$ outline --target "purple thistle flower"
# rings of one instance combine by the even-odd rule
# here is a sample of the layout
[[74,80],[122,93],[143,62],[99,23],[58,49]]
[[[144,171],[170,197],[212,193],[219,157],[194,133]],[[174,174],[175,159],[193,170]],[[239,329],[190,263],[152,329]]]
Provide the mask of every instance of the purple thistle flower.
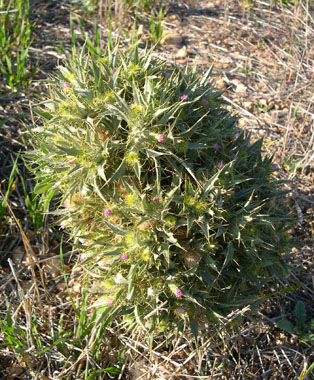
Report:
[[154,197],[153,200],[154,203],[158,203],[159,202],[159,198],[158,197]]
[[127,259],[128,255],[127,254],[123,254],[120,256],[120,260],[123,261]]
[[111,214],[111,210],[109,209],[105,209],[104,211],[104,215],[107,216],[109,216]]
[[182,291],[180,289],[176,289],[175,292],[175,294],[178,298],[182,296]]
[[208,105],[208,103],[209,103],[207,99],[202,99],[201,102],[203,105]]
[[184,313],[186,311],[182,308],[178,308],[177,313],[180,314]]
[[234,160],[237,156],[237,154],[232,154],[232,155],[231,159]]
[[168,78],[170,78],[172,74],[172,73],[173,72],[169,71],[165,73],[165,77]]
[[280,237],[277,235],[274,236],[274,240],[277,244],[280,240]]
[[112,299],[109,299],[107,303],[108,306],[113,306],[114,302]]
[[180,99],[184,101],[188,99],[188,95],[185,94],[181,96]]
[[164,137],[163,135],[158,135],[157,138],[158,142],[163,142],[165,138]]
[[278,166],[277,165],[273,163],[271,166],[274,171],[277,170],[278,170]]
[[221,146],[217,143],[216,142],[213,146],[213,148],[217,150],[221,148]]
[[223,167],[225,164],[223,160],[219,160],[221,161],[218,161],[217,166],[219,169],[223,168]]

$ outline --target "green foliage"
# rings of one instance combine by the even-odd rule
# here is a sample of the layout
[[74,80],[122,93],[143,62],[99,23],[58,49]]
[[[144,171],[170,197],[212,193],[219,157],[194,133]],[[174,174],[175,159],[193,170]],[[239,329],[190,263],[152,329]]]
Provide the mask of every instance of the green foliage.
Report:
[[20,88],[24,88],[28,86],[34,76],[36,69],[36,65],[32,68],[28,61],[29,49],[33,42],[31,35],[34,26],[30,21],[30,9],[29,0],[0,0],[0,70],[7,84],[10,88],[12,92],[16,91]]
[[[164,0],[108,0],[105,5],[106,9],[110,10],[119,8],[122,5],[127,11],[131,11],[150,12],[157,9],[162,7]],[[89,16],[96,13],[99,8],[99,0],[71,0],[71,4],[77,9],[81,9],[87,16]],[[103,3],[101,7],[105,6]]]
[[163,25],[162,20],[163,22],[164,12],[163,7],[162,5],[158,13],[157,17],[153,17],[155,16],[152,14],[150,20],[150,29],[152,37],[152,41],[153,43],[157,43],[161,40],[164,28]]
[[16,185],[16,178],[15,174],[17,169],[17,165],[18,157],[20,156],[17,156],[16,160],[15,160],[8,180],[7,187],[7,188],[4,194],[2,192],[1,183],[0,187],[1,193],[1,199],[3,196],[3,198],[0,204],[0,222],[6,219],[7,205],[8,200],[10,196],[14,190]]
[[[297,3],[296,2],[295,0],[271,0],[271,3],[285,7],[288,7]],[[255,0],[243,0],[243,3],[245,7],[249,7],[255,4]]]
[[306,321],[307,317],[306,316],[306,309],[304,304],[302,301],[298,301],[295,306],[294,310],[294,314],[295,326],[291,321],[287,320],[281,320],[276,322],[276,326],[292,334],[298,335],[300,339],[306,342],[313,344],[314,342],[314,319],[313,319],[307,323]]
[[45,215],[48,209],[51,200],[54,192],[50,192],[50,194],[44,198],[40,197],[33,192],[29,185],[24,179],[17,167],[17,172],[23,189],[25,204],[25,206],[32,221],[34,230],[36,233],[44,225]]
[[123,0],[123,1],[127,6],[129,8],[136,9],[140,11],[151,11],[157,7],[162,7],[162,5],[164,2],[164,0]]
[[306,380],[310,374],[311,374],[314,369],[314,362],[312,362],[307,370],[305,368],[304,372],[303,370],[299,378],[299,380]]
[[226,103],[213,84],[210,70],[201,76],[189,68],[184,69],[154,57],[151,51],[139,52],[136,45],[123,52],[116,46],[93,56],[84,51],[59,68],[59,73],[50,84],[50,98],[35,110],[42,120],[32,132],[36,149],[28,154],[29,159],[38,165],[34,169],[37,180],[35,192],[44,196],[53,190],[59,193],[60,207],[55,213],[60,217],[61,228],[66,228],[83,252],[81,263],[92,277],[93,285],[89,290],[96,298],[95,309],[122,316],[121,322],[131,329],[137,326],[154,333],[182,330],[189,326],[195,335],[232,311],[249,304],[262,294],[263,285],[287,273],[285,253],[289,242],[288,230],[291,222],[282,204],[282,183],[276,179],[271,158],[262,156],[262,141],[250,142],[250,138],[237,127],[237,119],[224,107]]
[[45,213],[48,209],[49,204],[53,194],[51,191],[50,194],[44,198],[39,197],[32,192],[29,185],[25,180],[19,170],[18,166],[19,154],[15,160],[9,177],[7,182],[7,184],[5,180],[1,186],[6,185],[6,190],[3,194],[3,190],[0,186],[1,196],[2,200],[0,204],[0,222],[8,219],[7,215],[8,211],[7,203],[11,194],[15,191],[19,178],[23,189],[26,209],[33,222],[33,226],[36,233],[44,224]]
[[[110,318],[107,311],[103,311],[101,314],[99,310],[89,313],[87,310],[87,304],[86,283],[83,287],[82,298],[80,306],[72,304],[75,313],[71,314],[72,318],[69,329],[69,317],[62,313],[54,323],[50,323],[46,320],[43,322],[40,317],[29,307],[24,307],[24,316],[29,323],[22,328],[18,327],[17,317],[15,312],[13,317],[10,312],[11,305],[8,305],[6,316],[3,320],[0,320],[0,331],[2,336],[1,347],[8,347],[11,351],[20,356],[30,369],[31,369],[35,359],[44,361],[52,355],[55,359],[52,365],[56,370],[65,371],[68,373],[67,379],[76,379],[80,376],[91,380],[101,373],[120,374],[123,363],[123,351],[119,356],[119,362],[117,366],[108,366],[108,361],[103,353],[103,348],[106,343],[106,338],[105,334]],[[78,371],[73,377],[68,374],[74,372]],[[70,290],[68,289],[70,299],[73,300]],[[65,271],[63,266],[63,270],[67,285],[67,280]],[[61,254],[62,264],[63,264],[63,258]],[[86,351],[86,355],[81,354]],[[44,325],[46,329],[41,328]]]

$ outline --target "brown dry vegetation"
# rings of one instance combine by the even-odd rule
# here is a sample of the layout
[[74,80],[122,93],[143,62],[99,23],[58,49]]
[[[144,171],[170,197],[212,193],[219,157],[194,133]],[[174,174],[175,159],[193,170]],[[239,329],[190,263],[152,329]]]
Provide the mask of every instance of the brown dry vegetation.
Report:
[[[192,339],[180,338],[170,344],[155,342],[151,353],[141,332],[130,336],[115,323],[106,332],[102,351],[101,366],[116,366],[122,351],[125,357],[120,375],[98,374],[97,379],[258,379],[301,379],[314,359],[313,349],[310,344],[275,327],[275,322],[283,318],[293,320],[293,308],[298,300],[305,302],[308,320],[314,318],[313,234],[314,88],[314,3],[309,0],[296,1],[288,7],[280,6],[280,1],[194,0],[166,1],[165,30],[161,44],[156,48],[155,54],[183,65],[196,65],[200,71],[214,65],[213,74],[217,87],[226,90],[225,95],[234,110],[241,116],[240,126],[252,133],[252,139],[263,137],[265,151],[274,155],[279,177],[292,180],[288,202],[299,220],[292,233],[299,245],[291,251],[291,261],[297,269],[281,282],[268,289],[268,293],[275,292],[278,286],[285,291],[272,297],[260,305],[258,310],[240,310],[229,317],[235,322],[226,329],[220,329],[209,341],[202,337],[197,348]],[[32,229],[32,224],[24,204],[23,191],[17,181],[15,191],[10,198],[9,221],[0,222],[0,243],[1,257],[0,280],[0,316],[3,321],[9,308],[15,326],[29,333],[25,348],[27,355],[17,354],[9,347],[0,347],[0,377],[7,379],[76,379],[86,366],[97,368],[97,363],[88,355],[94,336],[87,336],[78,350],[70,349],[68,357],[63,357],[56,346],[39,355],[35,353],[36,339],[41,339],[44,348],[52,344],[51,330],[57,331],[62,314],[64,330],[77,331],[78,326],[60,265],[60,232],[47,218],[44,226],[36,234]],[[5,188],[17,151],[27,149],[27,136],[24,125],[33,125],[32,117],[23,115],[30,112],[30,104],[46,93],[45,81],[64,54],[57,46],[71,47],[71,34],[69,24],[69,6],[66,2],[33,0],[31,4],[33,18],[37,20],[31,58],[39,61],[39,70],[29,90],[12,95],[8,92],[0,93],[0,119],[12,117],[0,127],[0,168],[1,192]],[[68,275],[68,283],[75,305],[80,308],[83,277],[74,252],[63,243],[65,266],[64,272]],[[122,32],[123,28],[130,30],[133,18],[122,11],[121,2],[115,0],[114,35],[120,35],[122,43],[128,43]],[[149,41],[149,16],[142,15],[138,21],[138,35],[145,41]],[[103,13],[97,15],[105,36],[108,31]],[[85,27],[92,33],[93,16],[85,19]],[[19,168],[25,179],[30,176],[20,159]],[[38,337],[33,331],[34,316],[37,320]],[[65,365],[57,370],[56,363],[63,360]],[[81,28],[75,22],[75,29],[79,35]],[[5,342],[4,336],[0,336],[0,342]],[[314,379],[310,373],[306,378]]]

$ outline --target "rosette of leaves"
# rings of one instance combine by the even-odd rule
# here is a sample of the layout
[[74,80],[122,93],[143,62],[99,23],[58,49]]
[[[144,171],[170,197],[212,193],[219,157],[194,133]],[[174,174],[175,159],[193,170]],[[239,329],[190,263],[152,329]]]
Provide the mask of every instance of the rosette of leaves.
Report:
[[283,197],[282,183],[276,179],[271,158],[262,155],[262,141],[250,142],[250,138],[237,127],[237,118],[227,110],[221,92],[216,90],[211,79],[211,70],[200,76],[195,69],[182,68],[155,57],[151,51],[139,52],[136,46],[121,52],[117,46],[106,51],[103,56],[91,56],[83,52],[66,63],[50,83],[50,98],[36,111],[42,119],[32,131],[35,150],[28,154],[34,165],[37,183],[35,191],[48,199],[54,194],[59,196],[60,206],[57,212],[61,224],[83,251],[82,264],[93,280],[91,291],[97,299],[94,306],[107,313],[122,315],[125,322],[152,331],[171,331],[191,326],[194,333],[238,308],[244,307],[261,295],[263,286],[286,273],[289,219],[281,201]]

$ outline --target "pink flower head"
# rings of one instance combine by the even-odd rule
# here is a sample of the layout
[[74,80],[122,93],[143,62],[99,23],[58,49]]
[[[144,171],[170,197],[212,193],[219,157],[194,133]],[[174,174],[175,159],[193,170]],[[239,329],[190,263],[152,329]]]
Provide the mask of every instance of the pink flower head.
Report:
[[158,135],[157,138],[158,142],[163,142],[165,138],[164,137],[163,135]]
[[221,146],[217,143],[216,142],[213,146],[213,148],[217,150],[221,148]]
[[154,203],[158,203],[159,202],[159,198],[158,197],[154,197],[153,200]]
[[178,308],[177,313],[180,314],[184,313],[186,311],[182,308]]
[[215,79],[213,78],[212,78],[208,81],[212,84],[216,83],[215,82]]
[[66,82],[65,83],[64,81],[63,86],[65,89],[70,87],[70,83]]
[[122,254],[120,257],[120,260],[123,261],[127,259],[128,255],[125,253],[126,254]]
[[57,187],[61,185],[61,181],[57,181],[54,185],[53,187]]
[[80,256],[80,259],[83,260],[81,261],[86,260],[86,256],[83,252]]
[[280,240],[280,237],[277,235],[274,236],[274,240],[277,244]]
[[109,299],[107,303],[108,306],[113,306],[114,302],[112,299]]
[[185,94],[183,95],[179,98],[183,101],[187,100],[188,99],[188,95]]
[[209,103],[207,99],[202,99],[201,102],[203,105],[208,105],[208,103]]
[[63,229],[67,228],[66,227],[66,226],[65,222],[61,222],[60,224],[60,228]]
[[83,214],[84,212],[81,208],[79,211],[80,214]]
[[165,73],[165,77],[168,78],[170,78],[172,74],[172,73],[173,72],[169,71]]
[[105,216],[109,216],[111,214],[111,210],[109,209],[105,209],[104,214]]
[[73,166],[74,162],[74,160],[70,160],[69,162],[68,160],[68,165],[71,166]]
[[145,285],[141,283],[140,285],[139,283],[139,288],[142,289],[146,286]]
[[223,168],[223,167],[225,164],[223,160],[219,160],[221,161],[218,161],[217,166],[219,169]]
[[178,298],[182,296],[182,291],[180,289],[176,289],[175,292],[175,294]]

